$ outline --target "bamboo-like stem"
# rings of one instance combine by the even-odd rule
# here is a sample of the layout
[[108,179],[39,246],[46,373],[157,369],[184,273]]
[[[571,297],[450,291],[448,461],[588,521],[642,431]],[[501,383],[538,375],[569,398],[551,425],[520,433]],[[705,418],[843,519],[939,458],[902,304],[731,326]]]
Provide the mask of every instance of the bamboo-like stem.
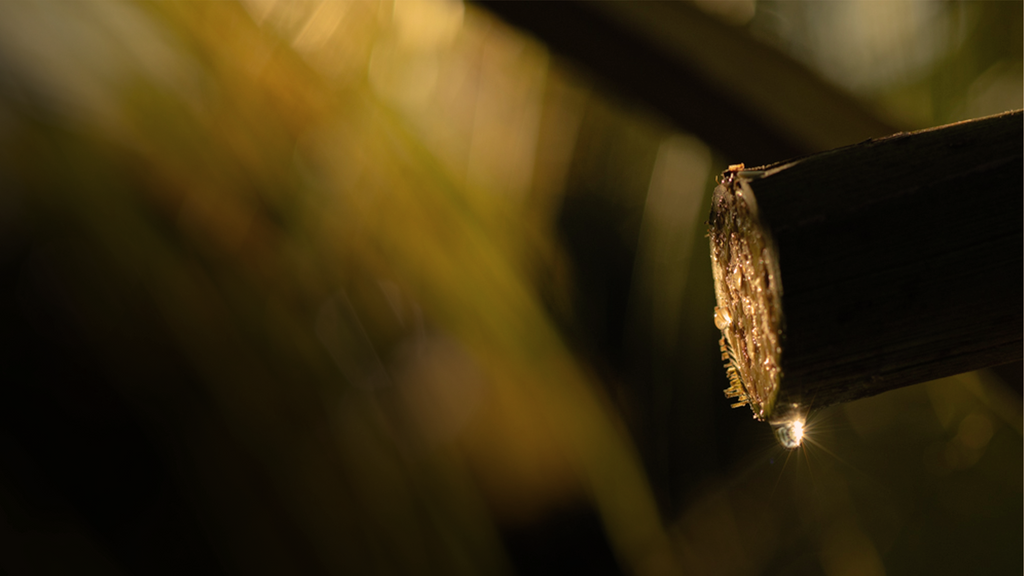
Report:
[[822,407],[953,374],[1022,359],[1024,240],[1024,178],[1022,112],[1017,111],[917,132],[900,134],[752,170],[732,167],[715,190],[709,226],[717,300],[716,323],[723,332],[723,350],[732,384],[727,394],[752,407],[756,418],[775,422],[793,407]]

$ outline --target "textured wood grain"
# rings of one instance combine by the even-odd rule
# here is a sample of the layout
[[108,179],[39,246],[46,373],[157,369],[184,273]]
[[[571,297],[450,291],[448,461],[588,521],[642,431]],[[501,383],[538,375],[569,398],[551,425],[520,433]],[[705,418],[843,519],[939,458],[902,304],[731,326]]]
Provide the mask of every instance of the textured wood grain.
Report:
[[719,306],[717,319],[731,350],[730,374],[743,381],[737,397],[752,404],[757,418],[770,420],[785,406],[826,406],[949,375],[1022,359],[1024,240],[1024,178],[1022,112],[1018,111],[912,133],[903,133],[757,169],[727,172],[717,190],[709,224]]

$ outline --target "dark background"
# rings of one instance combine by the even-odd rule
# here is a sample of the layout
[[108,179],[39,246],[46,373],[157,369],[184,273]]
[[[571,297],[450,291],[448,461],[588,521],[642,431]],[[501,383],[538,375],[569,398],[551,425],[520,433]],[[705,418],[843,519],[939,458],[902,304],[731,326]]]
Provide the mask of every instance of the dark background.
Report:
[[1023,567],[1021,373],[1019,364],[914,386],[812,414],[804,447],[790,452],[777,447],[768,426],[727,405],[703,226],[714,176],[731,163],[755,164],[1023,106],[1020,2],[912,3],[755,2],[671,4],[286,3],[3,5],[0,31],[0,570],[9,574],[376,573],[1020,574]]

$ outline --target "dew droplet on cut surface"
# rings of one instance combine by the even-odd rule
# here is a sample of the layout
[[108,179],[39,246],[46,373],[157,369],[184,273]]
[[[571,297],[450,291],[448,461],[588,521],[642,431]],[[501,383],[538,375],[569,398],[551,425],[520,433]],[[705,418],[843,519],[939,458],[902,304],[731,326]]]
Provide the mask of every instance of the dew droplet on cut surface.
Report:
[[715,324],[718,329],[723,331],[730,325],[732,320],[729,312],[726,308],[722,308],[715,306]]
[[780,444],[785,448],[790,449],[794,449],[800,446],[803,438],[804,428],[804,420],[796,418],[773,426],[776,437]]

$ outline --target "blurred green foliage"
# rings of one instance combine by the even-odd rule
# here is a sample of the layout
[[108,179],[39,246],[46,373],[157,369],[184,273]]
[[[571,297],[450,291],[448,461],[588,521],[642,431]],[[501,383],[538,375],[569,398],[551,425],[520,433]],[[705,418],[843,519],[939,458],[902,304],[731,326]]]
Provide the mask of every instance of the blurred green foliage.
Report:
[[[1021,401],[986,372],[961,376],[832,409],[809,423],[810,445],[800,453],[782,453],[766,428],[727,406],[712,320],[713,296],[701,227],[712,174],[727,163],[693,136],[677,134],[654,114],[596,91],[586,77],[499,21],[460,3],[262,2],[6,4],[0,7],[0,365],[0,567],[9,573],[542,573],[584,569],[591,573],[1021,573]],[[881,80],[852,55],[838,77],[902,126],[919,127],[1020,106],[1020,3],[881,4],[759,3],[736,22],[826,72],[852,48],[822,49],[861,10],[849,41],[865,46],[878,22],[903,18],[903,42],[880,53],[899,61]],[[600,528],[579,538],[542,531],[549,519],[595,509]],[[899,49],[937,45],[925,58]]]

